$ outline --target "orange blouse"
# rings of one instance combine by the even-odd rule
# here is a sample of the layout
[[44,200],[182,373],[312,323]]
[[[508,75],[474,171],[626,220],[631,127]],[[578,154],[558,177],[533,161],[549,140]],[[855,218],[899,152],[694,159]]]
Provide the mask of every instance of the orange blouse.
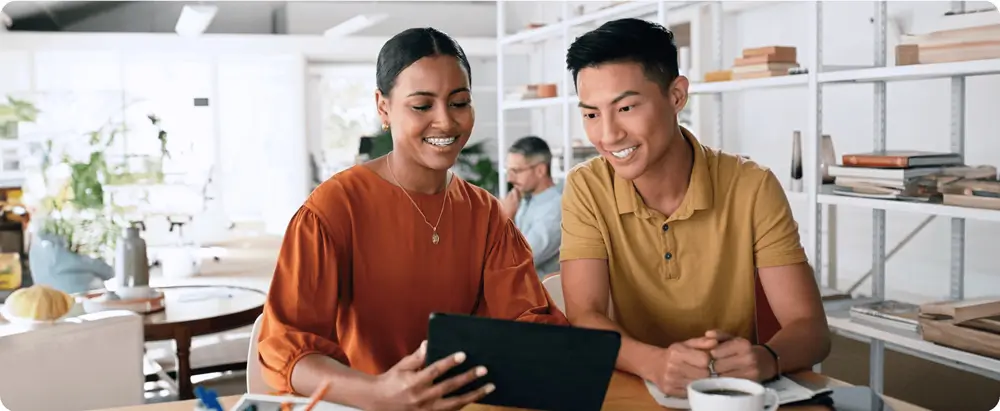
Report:
[[265,382],[282,393],[293,393],[290,378],[295,363],[304,356],[317,353],[327,355],[357,370],[372,374],[383,373],[416,349],[426,337],[428,318],[432,312],[459,313],[565,325],[569,324],[544,289],[536,275],[530,247],[509,218],[502,217],[499,201],[486,191],[456,177],[444,192],[434,195],[409,193],[433,225],[444,203],[444,213],[437,231],[441,242],[432,244],[433,231],[402,190],[360,164],[336,175],[316,188],[292,219],[285,235],[265,306],[259,341],[259,349]]

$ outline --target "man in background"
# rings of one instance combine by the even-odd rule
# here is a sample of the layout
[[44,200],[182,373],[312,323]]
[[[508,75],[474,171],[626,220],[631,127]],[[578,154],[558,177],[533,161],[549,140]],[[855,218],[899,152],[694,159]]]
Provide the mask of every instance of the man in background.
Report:
[[548,145],[543,139],[535,136],[530,136],[518,139],[507,152],[507,181],[513,186],[503,201],[503,210],[507,216],[512,219],[527,240],[533,252],[535,265],[539,276],[543,278],[559,270],[559,250],[561,239],[561,188],[554,183],[551,174],[551,163],[552,155]]

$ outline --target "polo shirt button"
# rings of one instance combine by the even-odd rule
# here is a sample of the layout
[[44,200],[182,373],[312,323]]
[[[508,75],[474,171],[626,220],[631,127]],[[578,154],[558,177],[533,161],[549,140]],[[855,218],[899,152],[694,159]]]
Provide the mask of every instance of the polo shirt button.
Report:
[[668,224],[663,224],[662,229],[664,232],[668,231],[669,227]]
[[672,257],[672,253],[668,252],[664,255],[664,257],[666,260],[670,260]]

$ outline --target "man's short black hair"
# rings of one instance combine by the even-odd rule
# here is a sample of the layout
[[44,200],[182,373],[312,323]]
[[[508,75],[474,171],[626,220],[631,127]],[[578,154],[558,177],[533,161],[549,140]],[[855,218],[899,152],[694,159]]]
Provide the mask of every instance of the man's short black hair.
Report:
[[545,140],[536,136],[527,136],[517,140],[508,151],[509,153],[522,155],[527,159],[537,161],[546,165],[546,169],[549,175],[551,175],[551,166],[552,154],[549,146]]
[[567,53],[567,68],[571,71],[575,86],[579,71],[588,67],[594,67],[607,63],[632,62],[641,64],[647,78],[660,85],[662,90],[667,91],[671,83],[679,76],[678,55],[673,33],[661,25],[636,18],[626,18],[607,22],[596,29],[586,33],[574,40]]

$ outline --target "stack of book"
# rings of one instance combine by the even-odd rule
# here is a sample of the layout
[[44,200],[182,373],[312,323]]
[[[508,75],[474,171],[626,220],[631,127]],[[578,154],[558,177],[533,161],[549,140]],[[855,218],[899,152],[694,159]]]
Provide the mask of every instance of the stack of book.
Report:
[[980,178],[962,178],[951,181],[943,181],[939,188],[942,194],[942,203],[948,205],[977,208],[1000,210],[1000,181],[997,177],[997,169],[990,167],[980,167]]
[[880,151],[865,153],[846,154],[842,156],[842,165],[829,166],[828,173],[834,179],[833,192],[840,195],[884,199],[931,202],[978,208],[1000,209],[1000,183],[996,166],[965,166],[959,154],[912,151]]
[[937,344],[993,358],[1000,359],[1000,297],[993,295],[954,301],[949,300],[920,305],[918,320],[922,339]]
[[853,196],[886,199],[902,199],[916,201],[928,201],[937,193],[937,177],[946,168],[962,166],[962,157],[957,153],[938,153],[915,151],[878,151],[876,152],[844,154],[842,158],[842,165],[828,167],[828,174],[834,178],[834,193]]
[[787,46],[767,46],[761,47],[744,49],[741,57],[735,59],[734,66],[731,70],[733,80],[771,77],[789,75],[790,71],[798,68],[796,48]]

